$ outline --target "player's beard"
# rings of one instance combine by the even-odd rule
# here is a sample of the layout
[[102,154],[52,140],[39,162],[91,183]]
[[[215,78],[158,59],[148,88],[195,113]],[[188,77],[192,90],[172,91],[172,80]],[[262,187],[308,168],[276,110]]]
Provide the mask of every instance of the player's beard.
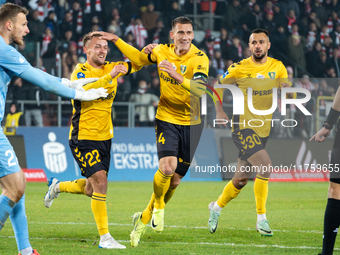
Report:
[[20,46],[21,45],[24,43],[22,39],[22,37],[18,36],[13,36],[12,39],[12,41],[16,44]]
[[253,55],[256,61],[257,60],[262,60],[266,55],[266,53],[264,53],[259,56],[257,56],[254,52]]

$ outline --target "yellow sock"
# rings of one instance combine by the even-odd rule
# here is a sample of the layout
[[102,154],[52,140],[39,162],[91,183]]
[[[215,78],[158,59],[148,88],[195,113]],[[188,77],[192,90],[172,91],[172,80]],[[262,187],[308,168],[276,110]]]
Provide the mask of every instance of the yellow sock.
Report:
[[154,208],[155,196],[153,192],[152,195],[148,205],[147,206],[144,210],[142,214],[141,221],[146,225],[151,220],[152,216],[153,208]]
[[77,194],[85,194],[86,179],[78,179],[79,180],[60,182],[59,185],[60,192],[63,192]]
[[233,184],[233,182],[231,179],[225,187],[222,193],[218,199],[217,202],[218,205],[222,208],[226,206],[228,202],[229,202],[233,199],[237,197],[241,190],[236,188]]
[[[155,198],[155,197],[154,193],[153,193],[150,200],[148,205],[144,210],[142,214],[141,221],[146,225],[152,218],[152,214],[154,206]],[[175,191],[176,187],[172,187],[170,186],[164,197],[164,202],[165,204],[170,200],[173,195]]]
[[154,176],[154,181],[153,181],[155,200],[154,207],[158,209],[164,209],[165,206],[164,197],[166,193],[169,188],[171,180],[171,177],[174,175],[165,175],[159,168],[158,170]]
[[91,207],[95,220],[100,236],[109,233],[108,226],[108,220],[106,204],[106,194],[102,194],[93,192],[91,202]]
[[256,208],[257,214],[265,214],[266,212],[266,203],[268,195],[268,182],[269,178],[265,178],[258,175],[257,174],[256,179],[254,185],[254,191],[256,204]]
[[169,186],[169,188],[164,197],[164,200],[165,204],[168,203],[169,199],[170,200],[174,193],[177,187],[175,187]]

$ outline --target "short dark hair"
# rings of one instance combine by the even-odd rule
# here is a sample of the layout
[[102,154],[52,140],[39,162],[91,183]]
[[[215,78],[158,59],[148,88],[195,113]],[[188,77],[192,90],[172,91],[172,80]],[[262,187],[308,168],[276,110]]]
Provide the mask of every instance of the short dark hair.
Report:
[[264,33],[268,36],[266,37],[269,37],[269,34],[267,30],[261,28],[258,28],[254,29],[251,33],[251,34],[255,34]]
[[24,7],[11,3],[4,3],[0,8],[0,24],[1,24],[9,20],[15,22],[16,18],[19,13],[24,13],[22,14],[28,15],[29,11]]
[[177,24],[191,24],[192,26],[192,22],[188,17],[182,16],[175,18],[172,22],[172,30],[176,25]]
[[93,37],[97,37],[98,38],[102,36],[101,34],[95,33],[93,32],[95,31],[92,31],[90,32],[84,36],[83,41],[82,39],[83,45],[84,48],[89,40],[90,41]]

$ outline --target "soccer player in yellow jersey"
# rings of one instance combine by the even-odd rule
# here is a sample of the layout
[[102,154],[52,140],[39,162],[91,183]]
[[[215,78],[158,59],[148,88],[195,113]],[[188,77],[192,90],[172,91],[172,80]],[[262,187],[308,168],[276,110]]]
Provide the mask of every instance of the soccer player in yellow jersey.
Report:
[[[273,234],[266,217],[266,202],[268,194],[268,182],[270,175],[271,160],[265,149],[265,146],[269,135],[272,122],[265,119],[271,119],[272,114],[266,115],[259,115],[252,113],[248,106],[248,99],[247,90],[250,86],[253,92],[252,99],[254,108],[258,110],[267,110],[271,108],[272,102],[273,88],[287,87],[291,86],[286,69],[280,61],[267,56],[270,44],[267,30],[261,29],[255,29],[250,36],[249,41],[249,47],[252,53],[252,56],[230,66],[225,74],[218,80],[217,84],[235,84],[243,93],[245,99],[244,106],[245,111],[243,115],[233,115],[232,136],[233,140],[239,151],[237,169],[233,178],[225,187],[217,201],[209,204],[210,216],[208,223],[208,228],[211,234],[216,231],[218,223],[218,218],[222,209],[233,199],[237,197],[241,190],[247,183],[250,176],[253,172],[257,172],[254,188],[257,216],[257,222],[256,227],[258,232],[264,236],[272,236]],[[220,103],[215,104],[216,112],[216,119],[220,119],[229,120],[221,105]],[[221,98],[223,95],[223,89],[215,89]],[[289,98],[294,95],[288,94]]]
[[116,94],[117,86],[117,78],[122,75],[127,75],[142,68],[130,62],[105,62],[108,48],[108,41],[99,38],[102,36],[91,32],[85,36],[83,40],[84,51],[87,57],[86,63],[77,65],[71,76],[71,80],[77,80],[92,77],[100,78],[96,82],[84,87],[86,89],[102,87],[107,89],[108,96],[88,103],[75,100],[73,102],[73,114],[69,137],[69,143],[72,153],[80,168],[82,175],[87,179],[80,179],[73,181],[60,182],[55,178],[52,177],[49,181],[49,188],[44,199],[45,206],[49,208],[54,200],[62,192],[77,194],[83,194],[91,197],[91,206],[100,236],[99,248],[114,249],[124,249],[126,247],[118,243],[110,234],[108,228],[108,219],[106,205],[107,177],[110,163],[111,139],[113,136],[113,128],[111,116],[111,112],[113,100]]
[[160,90],[161,94],[155,121],[156,139],[159,161],[159,168],[155,174],[153,184],[153,193],[150,202],[143,212],[138,212],[133,215],[134,228],[131,234],[131,245],[134,247],[138,246],[141,237],[144,233],[147,224],[151,219],[151,226],[155,232],[162,232],[164,227],[164,208],[166,203],[170,200],[181,180],[187,172],[196,149],[201,135],[203,126],[201,122],[199,97],[203,94],[200,89],[190,91],[190,83],[200,81],[205,82],[208,77],[209,60],[206,55],[191,43],[194,37],[193,27],[190,19],[186,17],[179,17],[172,21],[172,29],[169,36],[173,39],[174,44],[159,45],[152,49],[152,53],[148,54],[141,53],[137,50],[120,39],[116,35],[101,32],[104,39],[113,41],[120,50],[133,62],[144,65],[157,63],[160,80]]

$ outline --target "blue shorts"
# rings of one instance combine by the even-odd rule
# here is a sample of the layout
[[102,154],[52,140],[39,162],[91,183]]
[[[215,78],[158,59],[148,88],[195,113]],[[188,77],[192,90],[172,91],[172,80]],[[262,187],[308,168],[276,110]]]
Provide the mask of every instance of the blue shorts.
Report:
[[12,146],[11,145],[6,136],[3,132],[2,128],[0,128],[0,178],[1,178],[10,174],[15,173],[20,171],[20,169],[17,158]]

